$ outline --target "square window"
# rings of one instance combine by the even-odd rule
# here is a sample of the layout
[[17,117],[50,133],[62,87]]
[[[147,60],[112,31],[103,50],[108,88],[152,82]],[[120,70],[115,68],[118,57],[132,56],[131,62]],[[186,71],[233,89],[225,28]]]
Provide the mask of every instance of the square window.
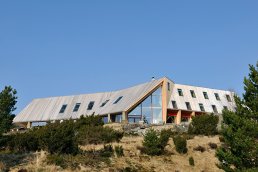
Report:
[[194,90],[190,90],[190,91],[192,98],[196,98],[196,96]]
[[217,109],[215,105],[212,105],[212,108],[214,113],[218,113]]
[[67,104],[66,104],[62,105],[62,106],[59,112],[60,113],[64,113],[65,110],[67,106]]
[[209,99],[208,96],[207,92],[203,92],[204,97],[205,99]]
[[77,112],[78,111],[81,104],[82,103],[76,103],[75,108],[74,106],[73,112]]
[[172,101],[172,105],[173,109],[178,109],[176,101]]
[[220,98],[218,93],[214,93],[216,100],[219,100],[220,102]]
[[183,92],[182,89],[178,89],[178,92],[179,96],[183,96]]
[[205,112],[205,111],[204,107],[202,103],[199,103],[200,110],[204,112]]
[[189,102],[185,102],[186,104],[187,110],[192,110],[191,107],[190,103]]
[[90,103],[88,105],[87,110],[92,110],[93,107],[95,102],[94,101],[90,101]]
[[228,95],[226,95],[227,101],[230,102],[232,101],[230,96]]

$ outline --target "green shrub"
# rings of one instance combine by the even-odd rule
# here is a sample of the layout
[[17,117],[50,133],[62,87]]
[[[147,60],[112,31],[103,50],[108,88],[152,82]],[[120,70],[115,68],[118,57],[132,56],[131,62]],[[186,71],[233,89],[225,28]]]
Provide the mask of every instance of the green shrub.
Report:
[[211,114],[212,115],[199,115],[192,118],[192,121],[189,126],[188,132],[189,134],[206,135],[214,135],[218,133],[217,127],[219,119],[219,117],[215,115]]
[[50,124],[38,130],[39,139],[39,143],[42,149],[47,151],[52,154],[56,153],[57,154],[74,154],[78,153],[78,143],[76,140],[76,134],[73,120],[68,120],[66,121],[65,121],[60,124],[56,123]]
[[124,156],[124,151],[122,146],[115,146],[115,152],[118,158],[119,157]]
[[103,126],[104,124],[104,123],[101,116],[97,115],[93,115],[87,116],[86,117],[82,115],[78,120],[77,119],[75,124],[74,122],[75,127],[77,128],[81,128],[83,126]]
[[160,154],[164,153],[165,146],[167,145],[170,135],[169,131],[167,130],[163,130],[159,133],[156,131],[152,129],[151,129],[149,130],[148,130],[144,137],[143,144],[143,148],[141,150],[142,152],[152,156],[155,155],[162,155]]
[[85,125],[80,128],[77,137],[77,141],[78,139],[79,144],[83,145],[90,144],[109,143],[114,142],[114,141],[118,142],[122,139],[123,135],[123,132],[117,131],[113,129],[108,127],[98,126],[89,126]]
[[164,130],[161,130],[159,139],[161,150],[163,151],[168,143],[169,139],[172,134],[171,130],[167,129],[169,130],[162,129]]
[[[119,142],[123,136],[123,132],[116,131],[111,128],[103,127],[103,123],[100,116],[88,116],[86,117],[82,117],[75,122],[72,120],[66,120],[61,123],[51,123],[39,128],[35,128],[24,133],[20,133],[8,136],[0,136],[0,150],[9,149],[15,152],[28,152],[32,151],[43,150],[47,151],[51,154],[70,154],[75,155],[79,153],[78,144],[93,144],[102,143]],[[102,151],[97,154],[108,152],[107,150]]]
[[26,133],[18,133],[14,135],[11,135],[9,139],[10,139],[8,143],[7,142],[7,147],[11,150],[17,152],[25,152],[36,151],[40,149],[39,142],[35,131],[31,130]]
[[177,136],[173,137],[173,139],[176,149],[177,152],[182,154],[187,153],[188,149],[187,148],[187,142],[185,138],[180,136]]
[[193,157],[189,157],[189,163],[192,167],[193,166],[195,165]]
[[158,134],[155,130],[151,129],[149,130],[148,130],[144,137],[143,144],[143,146],[144,150],[143,148],[144,153],[148,154],[149,155],[159,155],[161,154],[161,150],[159,146],[159,141]]
[[100,156],[105,157],[111,157],[113,154],[113,149],[112,145],[104,145],[104,148],[100,150]]

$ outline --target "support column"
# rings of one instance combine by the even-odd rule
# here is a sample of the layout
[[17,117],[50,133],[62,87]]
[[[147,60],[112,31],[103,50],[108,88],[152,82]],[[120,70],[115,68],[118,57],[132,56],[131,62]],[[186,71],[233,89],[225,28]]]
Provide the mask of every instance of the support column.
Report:
[[122,123],[128,123],[127,115],[126,112],[122,112]]
[[111,121],[111,116],[112,115],[108,114],[108,123],[112,122]]
[[181,122],[181,111],[180,109],[177,113],[176,120],[176,124],[180,124]]
[[192,116],[193,118],[195,116],[195,112],[193,111],[190,116],[189,122],[193,121],[192,120]]
[[32,122],[28,122],[27,125],[27,127],[28,129],[32,127]]

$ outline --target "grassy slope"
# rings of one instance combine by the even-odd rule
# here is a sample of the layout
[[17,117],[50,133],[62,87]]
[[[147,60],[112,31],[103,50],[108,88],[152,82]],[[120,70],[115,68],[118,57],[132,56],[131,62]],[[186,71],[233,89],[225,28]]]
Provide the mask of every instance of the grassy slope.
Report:
[[[133,167],[141,171],[156,171],[160,172],[165,171],[180,171],[184,172],[197,171],[213,172],[222,170],[218,169],[216,165],[218,161],[215,156],[215,150],[210,149],[208,145],[209,141],[220,145],[219,137],[217,136],[212,137],[200,136],[196,136],[192,139],[187,141],[188,153],[183,155],[178,154],[175,149],[172,139],[170,139],[169,144],[166,148],[167,155],[157,156],[152,157],[145,155],[141,154],[137,147],[142,145],[143,137],[139,136],[127,136],[122,139],[120,143],[113,143],[113,145],[123,145],[125,157],[115,157],[115,156],[111,158],[111,164],[105,164],[103,163],[99,165],[100,167],[92,168],[94,167],[81,167],[80,171],[116,171],[123,168],[128,167]],[[11,170],[13,171],[17,171],[22,168],[26,169],[29,171],[76,171],[74,170],[62,170],[61,168],[51,165],[46,165],[44,162],[45,157],[46,157],[44,152],[39,152],[35,159],[23,164],[21,164]],[[94,149],[99,149],[103,147],[103,145],[88,145],[80,147],[85,150]],[[199,145],[205,147],[206,151],[202,153],[197,151],[193,151],[193,148]],[[190,166],[188,160],[191,155],[194,158],[195,166]]]

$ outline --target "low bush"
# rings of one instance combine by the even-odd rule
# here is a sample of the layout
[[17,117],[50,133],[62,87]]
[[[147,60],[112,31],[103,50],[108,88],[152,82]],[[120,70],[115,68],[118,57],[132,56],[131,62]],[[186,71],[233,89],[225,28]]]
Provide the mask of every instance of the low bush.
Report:
[[100,150],[100,156],[105,157],[111,157],[112,156],[114,151],[112,145],[104,145],[104,148]]
[[180,136],[177,136],[173,137],[173,139],[176,149],[177,152],[182,154],[187,153],[188,149],[187,148],[187,142],[185,138]]
[[144,137],[143,144],[143,148],[141,148],[141,150],[142,152],[152,156],[157,155],[162,155],[160,154],[164,153],[165,146],[167,145],[170,135],[170,134],[169,130],[163,130],[159,133],[156,131],[152,129],[148,130]]
[[197,151],[204,152],[206,150],[202,145],[201,147],[200,145],[196,147],[192,150]]
[[211,149],[217,149],[217,147],[218,147],[216,143],[209,142],[211,143],[208,144]]
[[110,162],[109,157],[105,156],[108,154],[106,153],[104,157],[103,155],[103,148],[102,150],[96,151],[86,151],[78,153],[77,155],[65,154],[60,155],[56,154],[49,154],[46,159],[47,164],[53,164],[61,167],[65,169],[66,168],[76,169],[79,168],[79,165],[91,166],[94,167],[99,166],[100,162],[103,162],[109,164]]
[[50,123],[43,127],[31,129],[24,133],[21,133],[8,136],[0,136],[0,149],[9,149],[15,152],[28,152],[32,151],[43,150],[47,151],[51,154],[70,154],[74,155],[79,153],[78,144],[86,144],[109,143],[114,141],[119,142],[123,136],[123,132],[116,131],[111,128],[103,127],[103,122],[99,116],[90,116],[86,117],[82,117],[75,122],[72,120],[67,120],[61,123]]
[[73,120],[68,120],[66,121],[65,121],[60,124],[56,123],[50,124],[45,127],[43,127],[37,131],[38,133],[40,147],[44,150],[45,150],[52,154],[77,154],[78,152],[78,143],[76,140],[76,132]]
[[119,157],[124,156],[124,151],[122,146],[115,146],[115,152],[118,158]]
[[86,126],[83,126],[79,129],[77,137],[79,144],[83,145],[90,144],[108,143],[116,141],[117,142],[118,142],[122,139],[123,135],[123,132],[117,131],[113,129],[108,127],[98,126],[90,126],[84,125]]
[[217,126],[219,121],[219,117],[215,115],[211,114],[212,115],[199,115],[192,118],[192,121],[189,126],[188,131],[189,134],[206,135],[214,135],[218,133]]
[[192,167],[193,166],[195,165],[193,157],[189,157],[189,163]]
[[8,149],[12,151],[21,152],[25,152],[36,151],[40,149],[39,142],[35,131],[30,131],[26,133],[19,133],[14,135],[10,135],[9,142],[7,144]]

